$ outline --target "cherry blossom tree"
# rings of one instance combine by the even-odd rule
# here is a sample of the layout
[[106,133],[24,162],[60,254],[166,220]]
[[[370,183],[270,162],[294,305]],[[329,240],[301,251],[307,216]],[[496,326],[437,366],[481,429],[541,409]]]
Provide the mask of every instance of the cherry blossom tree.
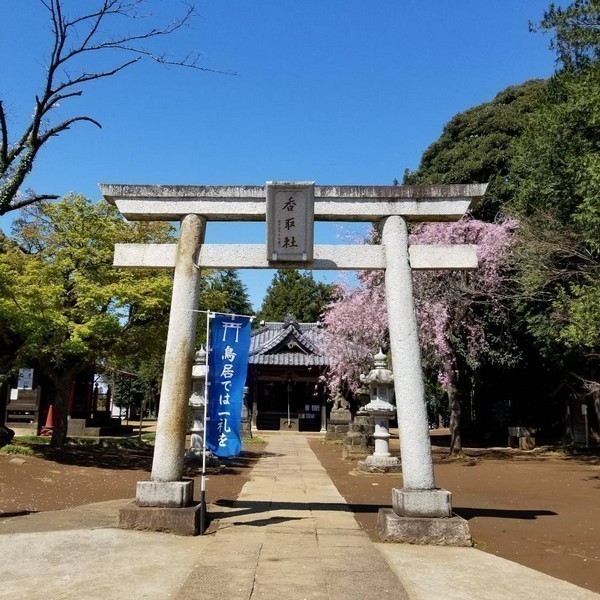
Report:
[[[500,223],[489,223],[472,219],[465,219],[455,223],[425,224],[416,226],[410,238],[411,244],[477,244],[479,267],[474,271],[444,271],[416,272],[413,278],[421,347],[429,362],[428,367],[436,374],[438,381],[448,398],[451,436],[450,454],[462,455],[461,422],[461,401],[473,383],[474,376],[483,362],[499,364],[507,362],[511,358],[509,329],[510,313],[507,303],[507,287],[506,278],[516,221],[507,219]],[[502,330],[505,336],[497,335]]]
[[[499,337],[493,333],[507,327],[509,316],[506,300],[506,277],[516,221],[508,218],[496,224],[466,218],[456,223],[429,223],[417,225],[410,235],[410,244],[476,244],[478,248],[479,269],[471,272],[445,271],[423,271],[414,273],[415,301],[420,332],[420,340],[428,371],[434,372],[440,385],[448,397],[450,411],[451,455],[460,455],[462,451],[460,427],[461,415],[461,395],[469,384],[472,375],[483,361],[500,362],[507,359],[509,353],[498,345]],[[323,321],[331,362],[326,378],[331,390],[343,386],[353,391],[358,387],[358,374],[370,367],[369,362],[375,350],[388,347],[388,326],[383,277],[381,270],[359,274],[357,285],[340,285],[339,299],[327,306]]]
[[346,279],[338,284],[333,296],[338,298],[327,306],[322,317],[323,330],[330,361],[330,366],[325,376],[327,384],[331,391],[346,390],[353,392],[359,387],[359,375],[368,371],[371,367],[372,356],[379,348],[388,349],[388,324],[382,271],[361,271],[358,275],[358,284]]

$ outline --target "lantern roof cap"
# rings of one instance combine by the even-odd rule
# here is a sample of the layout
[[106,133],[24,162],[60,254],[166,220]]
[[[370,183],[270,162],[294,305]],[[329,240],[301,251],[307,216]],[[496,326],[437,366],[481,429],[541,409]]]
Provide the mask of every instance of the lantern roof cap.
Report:
[[382,385],[392,387],[394,378],[392,371],[386,368],[386,357],[380,349],[379,353],[374,356],[375,362],[375,368],[373,369],[366,375],[360,374],[360,382],[371,386],[376,385]]
[[378,352],[374,357],[374,361],[376,369],[377,368],[385,368],[387,363],[386,356],[382,351],[381,347]]
[[202,345],[199,350],[195,353],[194,363],[198,365],[199,364],[205,364],[206,360],[206,351],[203,345]]

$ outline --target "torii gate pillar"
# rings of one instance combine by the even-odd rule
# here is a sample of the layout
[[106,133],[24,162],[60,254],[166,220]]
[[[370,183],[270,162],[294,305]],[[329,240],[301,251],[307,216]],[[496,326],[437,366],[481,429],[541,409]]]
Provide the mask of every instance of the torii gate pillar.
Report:
[[[382,239],[386,256],[385,289],[394,377],[402,460],[404,487],[413,490],[429,490],[435,487],[426,408],[420,349],[418,335],[418,327],[414,307],[412,277],[408,254],[408,234],[405,220],[398,216],[389,217],[384,221],[382,229]],[[451,516],[447,514],[438,516]]]
[[432,456],[426,409],[421,357],[414,301],[411,268],[408,251],[408,232],[405,220],[399,216],[390,216],[383,221],[382,238],[386,259],[385,284],[390,340],[393,368],[403,475],[403,489],[392,489],[393,510],[380,508],[378,522],[378,532],[384,540],[424,544],[461,545],[467,546],[472,544],[467,522],[461,518],[452,516],[451,492],[435,487]]
[[191,390],[190,374],[192,370],[196,335],[197,310],[200,291],[200,271],[195,262],[204,239],[206,221],[203,217],[191,214],[182,218],[178,243],[163,374],[160,397],[161,401],[157,425],[157,432],[150,481],[140,481],[137,485],[137,505],[143,506],[183,507],[191,505],[193,495],[193,480],[182,480],[189,398]]
[[182,535],[196,535],[199,529],[201,505],[193,505],[193,479],[182,479],[184,463],[183,459],[187,429],[188,403],[191,391],[191,380],[196,334],[197,312],[200,290],[200,271],[196,262],[204,240],[206,219],[196,214],[188,214],[181,219],[180,234],[176,249],[175,269],[160,399],[160,406],[152,467],[151,480],[137,481],[136,502],[119,510],[119,527],[129,529],[145,529],[171,532]]

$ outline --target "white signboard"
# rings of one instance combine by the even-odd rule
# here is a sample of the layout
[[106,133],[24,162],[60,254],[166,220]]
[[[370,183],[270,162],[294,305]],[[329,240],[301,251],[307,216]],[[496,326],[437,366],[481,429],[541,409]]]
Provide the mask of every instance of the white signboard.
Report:
[[34,369],[19,369],[18,384],[18,389],[33,389],[33,379]]
[[314,199],[314,182],[266,182],[267,255],[268,261],[311,261],[313,257]]

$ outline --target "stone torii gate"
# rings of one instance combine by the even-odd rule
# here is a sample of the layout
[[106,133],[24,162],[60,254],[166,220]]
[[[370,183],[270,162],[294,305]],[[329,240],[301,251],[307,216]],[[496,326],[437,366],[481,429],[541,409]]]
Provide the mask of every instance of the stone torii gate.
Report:
[[[409,245],[407,222],[456,221],[485,193],[487,184],[404,186],[316,186],[312,183],[280,182],[259,186],[160,186],[100,184],[101,193],[129,220],[179,220],[181,224],[178,244],[116,244],[114,266],[124,267],[175,268],[175,272],[155,447],[150,481],[137,482],[136,504],[120,512],[120,526],[174,531],[178,533],[197,533],[198,509],[192,506],[193,481],[182,481],[188,399],[190,394],[201,268],[252,268],[327,270],[385,269],[385,284],[402,462],[404,488],[392,490],[393,509],[380,509],[379,532],[386,540],[463,545],[470,543],[467,522],[452,514],[451,493],[435,486],[411,273],[411,269],[475,269],[477,264],[475,245]],[[268,246],[260,244],[203,244],[207,221],[266,221],[273,209],[266,199],[281,191],[287,194],[308,194],[315,221],[377,222],[381,225],[382,245],[315,245],[313,255],[311,218],[305,231],[310,247],[298,260],[273,253],[271,238]]]

